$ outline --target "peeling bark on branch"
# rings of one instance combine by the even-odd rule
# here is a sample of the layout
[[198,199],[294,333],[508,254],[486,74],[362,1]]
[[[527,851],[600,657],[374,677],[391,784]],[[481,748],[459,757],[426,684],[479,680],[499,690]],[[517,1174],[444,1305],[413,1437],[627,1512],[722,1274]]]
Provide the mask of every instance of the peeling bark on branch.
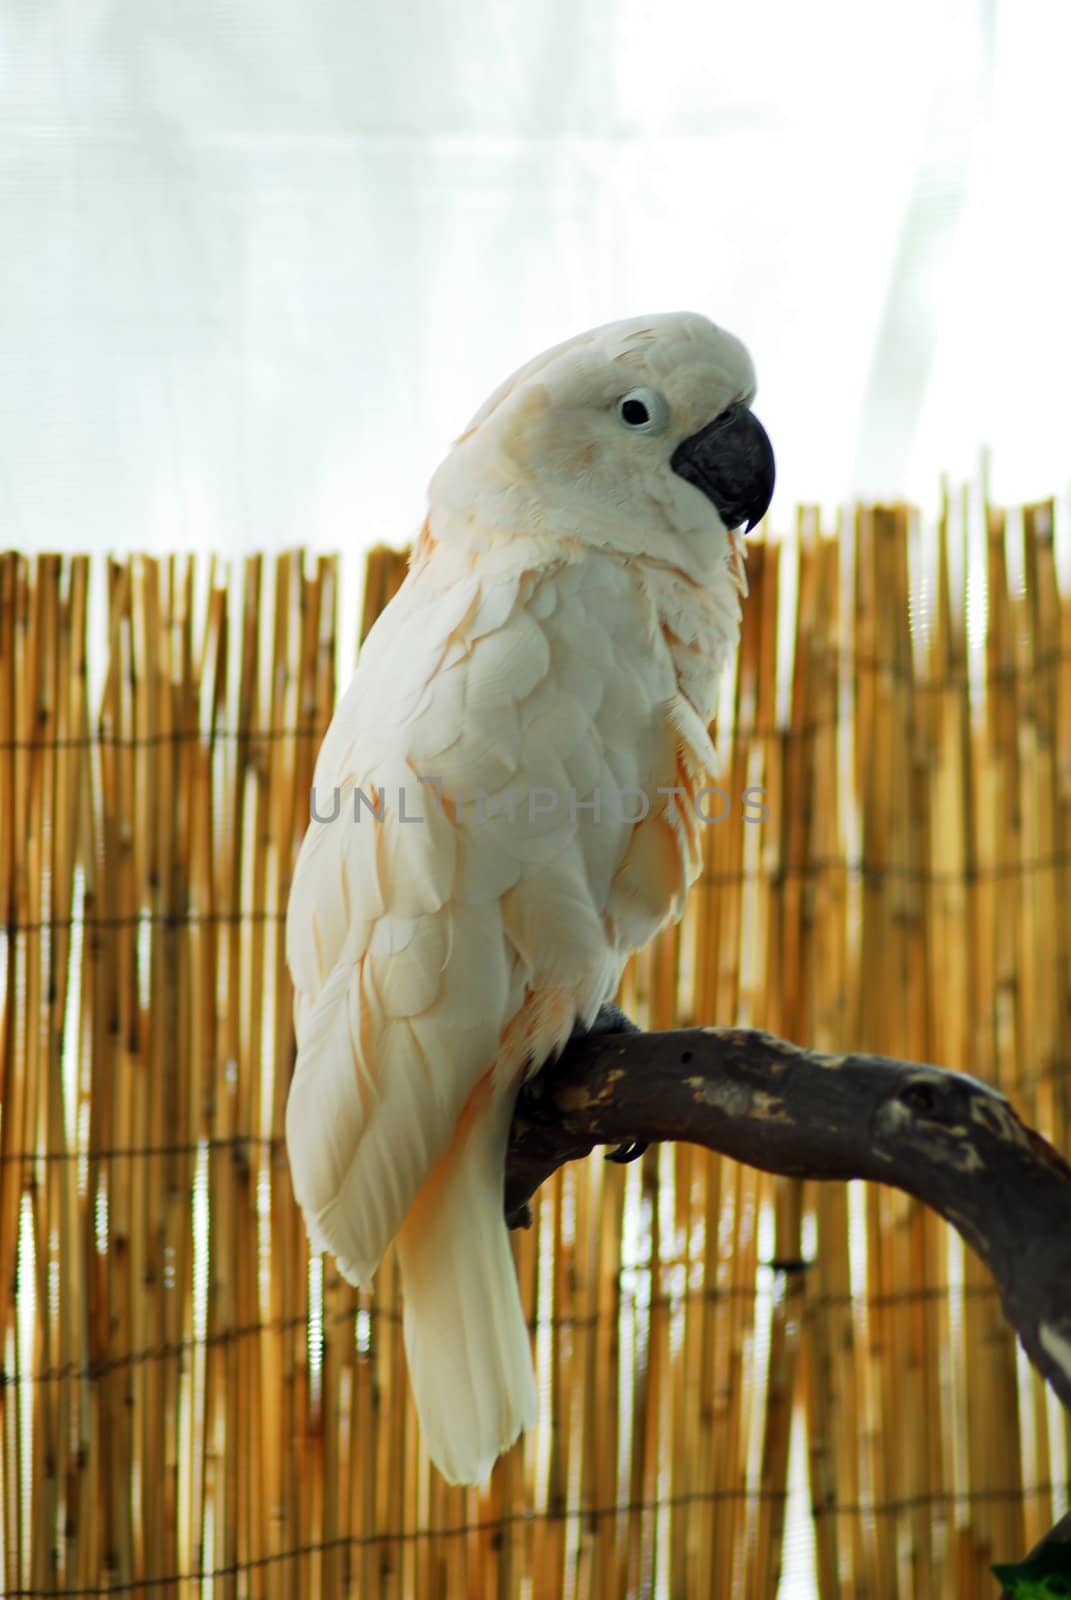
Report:
[[677,1140],[691,1141],[772,1173],[823,1180],[869,1179],[899,1187],[936,1210],[957,1229],[995,1275],[1004,1311],[1030,1358],[1065,1405],[1071,1407],[1071,1167],[1041,1136],[1021,1122],[1004,1096],[968,1075],[875,1055],[832,1055],[805,1050],[756,1029],[704,1028],[644,1034],[610,1007],[593,1033],[572,1038],[557,1062],[547,1066],[523,1087],[516,1107],[507,1157],[505,1207],[511,1225],[525,1225],[530,1196],[562,1163],[589,1155],[596,1145]]

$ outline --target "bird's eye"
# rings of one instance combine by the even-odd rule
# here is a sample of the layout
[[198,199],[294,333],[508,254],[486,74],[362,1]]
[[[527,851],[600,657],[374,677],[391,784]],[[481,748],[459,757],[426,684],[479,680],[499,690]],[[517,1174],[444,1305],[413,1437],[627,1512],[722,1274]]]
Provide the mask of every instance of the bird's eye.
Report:
[[650,434],[661,432],[669,420],[669,408],[664,396],[649,387],[638,387],[628,392],[618,403],[617,410],[621,422],[632,431]]

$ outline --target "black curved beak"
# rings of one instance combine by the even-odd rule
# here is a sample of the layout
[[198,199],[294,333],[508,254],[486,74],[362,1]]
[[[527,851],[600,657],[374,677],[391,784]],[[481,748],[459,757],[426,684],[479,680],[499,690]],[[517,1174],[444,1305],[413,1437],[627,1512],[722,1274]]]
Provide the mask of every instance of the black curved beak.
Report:
[[699,489],[710,499],[727,529],[733,529],[745,523],[748,532],[761,520],[771,501],[775,478],[775,463],[771,443],[762,425],[745,404],[732,405],[712,422],[679,444],[671,459],[672,470]]

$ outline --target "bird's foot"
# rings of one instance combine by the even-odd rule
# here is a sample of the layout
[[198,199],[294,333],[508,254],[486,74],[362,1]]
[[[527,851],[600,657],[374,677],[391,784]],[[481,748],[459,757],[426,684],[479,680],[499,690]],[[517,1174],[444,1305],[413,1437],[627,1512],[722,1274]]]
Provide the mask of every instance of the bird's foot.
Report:
[[606,1003],[601,1006],[590,1027],[585,1027],[579,1021],[573,1026],[572,1037],[642,1031],[616,1004]]
[[[616,1004],[607,1003],[602,1005],[590,1028],[585,1029],[579,1023],[573,1030],[574,1037],[585,1035],[602,1035],[642,1031]],[[630,1141],[607,1153],[606,1159],[619,1164],[626,1164],[642,1156],[648,1148],[647,1142]]]
[[631,1141],[617,1147],[613,1150],[607,1152],[606,1159],[619,1164],[627,1164],[641,1157],[649,1147],[648,1141]]

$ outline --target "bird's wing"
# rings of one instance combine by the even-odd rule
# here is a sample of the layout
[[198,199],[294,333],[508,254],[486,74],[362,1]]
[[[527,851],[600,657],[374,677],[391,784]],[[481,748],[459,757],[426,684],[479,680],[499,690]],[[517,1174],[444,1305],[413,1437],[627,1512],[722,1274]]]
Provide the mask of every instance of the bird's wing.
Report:
[[[297,1059],[286,1116],[294,1185],[314,1243],[331,1248],[348,1278],[367,1281],[429,1171],[449,1146],[459,1115],[483,1079],[510,1088],[529,1061],[537,1065],[613,992],[627,949],[644,942],[668,911],[682,871],[683,845],[665,818],[656,784],[675,769],[677,736],[667,715],[675,689],[670,665],[651,645],[656,621],[640,589],[619,563],[586,560],[541,571],[452,564],[444,558],[415,571],[368,638],[354,682],[340,704],[316,765],[315,815],[305,839],[295,871],[287,918],[287,957],[296,990]],[[656,804],[643,824],[624,822],[636,806],[622,792],[647,787]],[[604,914],[612,901],[624,935],[615,938]]]

